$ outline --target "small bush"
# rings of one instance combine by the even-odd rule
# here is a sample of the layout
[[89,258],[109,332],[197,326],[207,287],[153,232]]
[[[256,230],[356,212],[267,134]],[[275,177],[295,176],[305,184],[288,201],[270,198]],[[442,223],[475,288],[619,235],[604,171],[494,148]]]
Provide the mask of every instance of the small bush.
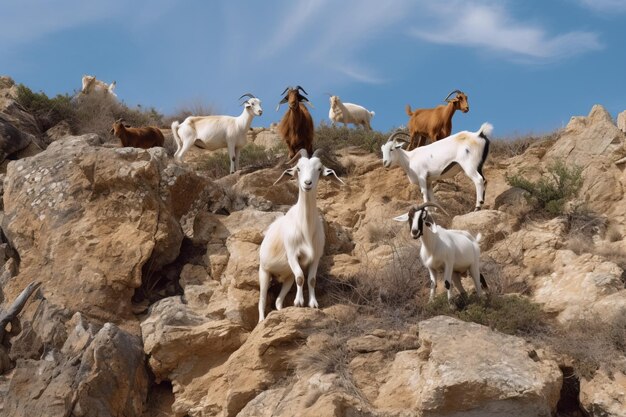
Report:
[[548,214],[554,216],[564,214],[564,206],[567,201],[576,196],[583,182],[582,167],[575,165],[568,167],[562,160],[557,160],[548,166],[547,175],[542,176],[538,181],[534,182],[525,178],[519,173],[504,177],[508,184],[525,190],[530,194],[529,198],[539,209]]
[[35,117],[43,131],[47,130],[63,120],[72,120],[74,115],[74,108],[69,95],[58,95],[53,98],[49,98],[46,94],[42,92],[36,93],[22,84],[17,85],[17,94],[16,101]]
[[315,130],[315,136],[314,147],[324,149],[329,151],[344,148],[350,146],[357,146],[369,152],[374,153],[379,151],[381,146],[387,139],[386,135],[377,131],[366,131],[365,129],[355,128],[336,127],[330,126],[322,122]]
[[511,295],[500,295],[490,294],[486,297],[479,298],[474,292],[466,297],[458,296],[453,299],[455,304],[453,309],[449,304],[445,293],[436,297],[432,303],[428,303],[422,306],[422,315],[426,318],[438,315],[448,315],[464,321],[481,324],[504,333],[515,335],[522,334],[533,334],[538,332],[546,326],[547,318],[538,305],[523,296]]

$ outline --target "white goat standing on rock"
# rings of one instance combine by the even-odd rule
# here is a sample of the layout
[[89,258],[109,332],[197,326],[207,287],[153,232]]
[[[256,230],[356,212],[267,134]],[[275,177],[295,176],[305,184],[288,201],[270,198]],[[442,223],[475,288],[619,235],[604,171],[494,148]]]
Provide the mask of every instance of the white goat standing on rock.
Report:
[[259,322],[265,318],[265,310],[268,290],[272,275],[283,285],[276,301],[276,309],[282,309],[284,299],[296,279],[297,291],[294,302],[294,306],[304,306],[303,288],[305,273],[307,277],[309,294],[309,307],[317,309],[318,305],[315,295],[316,274],[319,262],[323,252],[325,238],[322,220],[316,205],[316,189],[320,176],[328,177],[343,184],[334,171],[324,166],[318,156],[319,149],[309,158],[307,151],[303,149],[289,162],[291,163],[298,159],[297,165],[284,171],[274,185],[290,177],[297,176],[299,191],[298,201],[284,216],[277,219],[268,228],[260,248],[259,282],[260,286],[259,305]]
[[493,125],[484,122],[477,132],[462,131],[434,143],[408,151],[402,149],[406,142],[397,140],[396,136],[403,135],[409,137],[408,133],[401,131],[396,131],[391,135],[386,143],[381,146],[384,168],[399,166],[405,171],[410,182],[419,185],[425,202],[433,201],[432,186],[433,180],[453,177],[462,170],[474,182],[476,190],[476,203],[475,210],[479,210],[484,202],[486,181],[481,170],[488,155],[490,142],[488,137],[493,129]]
[[246,134],[249,129],[254,116],[262,116],[261,100],[247,92],[239,98],[250,97],[241,104],[245,107],[238,117],[222,115],[200,116],[188,116],[182,124],[175,120],[171,126],[173,136],[177,145],[177,150],[174,155],[177,161],[182,162],[184,154],[194,145],[209,150],[215,150],[227,147],[230,161],[230,174],[234,173],[239,167],[239,160],[240,152],[247,142]]
[[345,128],[349,122],[356,125],[354,126],[362,125],[367,130],[371,130],[370,120],[375,115],[375,111],[370,111],[359,105],[351,103],[343,103],[338,96],[330,96],[330,103],[329,118],[334,126],[337,123],[343,123]]
[[469,232],[461,230],[449,230],[436,225],[431,215],[426,211],[426,207],[432,206],[436,207],[446,214],[445,210],[436,203],[425,203],[419,206],[410,208],[409,212],[394,218],[395,221],[408,222],[412,239],[421,238],[420,258],[429,271],[431,283],[429,300],[433,301],[436,287],[436,272],[443,271],[443,275],[449,303],[451,299],[451,281],[462,295],[466,294],[460,279],[461,274],[469,272],[473,279],[477,295],[481,297],[482,289],[488,289],[486,281],[479,270],[480,262],[480,251],[479,242],[481,238],[480,234],[476,237],[472,236]]

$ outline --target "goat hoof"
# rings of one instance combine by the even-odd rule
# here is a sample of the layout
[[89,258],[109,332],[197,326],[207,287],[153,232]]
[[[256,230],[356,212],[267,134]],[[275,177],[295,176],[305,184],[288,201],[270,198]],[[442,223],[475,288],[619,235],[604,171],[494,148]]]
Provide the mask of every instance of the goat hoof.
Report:
[[316,300],[311,300],[309,303],[309,307],[312,308],[319,308],[319,306]]
[[482,209],[480,207],[476,207],[474,210],[474,212],[480,211]]

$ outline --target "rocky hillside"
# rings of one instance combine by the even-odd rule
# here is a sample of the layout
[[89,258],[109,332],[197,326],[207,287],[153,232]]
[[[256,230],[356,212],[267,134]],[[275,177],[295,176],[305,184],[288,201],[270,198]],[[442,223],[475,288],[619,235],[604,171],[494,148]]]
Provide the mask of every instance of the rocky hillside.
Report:
[[[626,243],[626,210],[624,162],[626,137],[601,106],[594,106],[587,117],[573,117],[566,128],[548,138],[530,141],[521,153],[495,143],[485,171],[488,182],[485,210],[473,213],[474,185],[463,175],[435,186],[435,195],[454,217],[435,214],[438,224],[482,233],[482,268],[492,292],[486,299],[457,299],[451,308],[442,295],[429,305],[427,276],[416,255],[420,244],[408,238],[405,227],[391,220],[422,198],[417,187],[410,185],[401,169],[384,170],[377,153],[339,143],[327,162],[341,171],[345,187],[320,181],[317,203],[325,219],[326,244],[318,281],[320,310],[290,307],[272,312],[257,326],[258,252],[265,228],[298,199],[295,183],[272,185],[284,168],[280,163],[260,169],[251,168],[217,179],[205,174],[207,152],[193,149],[186,165],[175,164],[165,148],[145,150],[118,147],[111,139],[93,134],[77,136],[61,124],[42,133],[34,117],[17,104],[11,79],[0,79],[0,149],[4,153],[0,307],[6,310],[30,282],[42,283],[0,341],[0,414],[10,416],[347,416],[625,416],[626,404]],[[509,186],[507,177],[516,174],[533,182],[550,171],[556,161],[583,169],[581,189],[554,215],[539,209],[524,189]],[[273,149],[278,140],[270,128],[251,132],[250,142]],[[271,287],[269,304],[273,304],[279,286]],[[293,290],[285,305],[293,305]]]

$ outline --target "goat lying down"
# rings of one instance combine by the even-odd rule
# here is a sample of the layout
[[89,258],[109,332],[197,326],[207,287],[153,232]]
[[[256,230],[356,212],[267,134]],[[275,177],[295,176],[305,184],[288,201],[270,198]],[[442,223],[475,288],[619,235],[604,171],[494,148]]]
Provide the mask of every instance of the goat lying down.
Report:
[[276,309],[282,309],[284,298],[292,286],[295,278],[297,289],[294,306],[304,306],[303,288],[305,273],[307,277],[309,294],[309,307],[317,309],[318,305],[315,295],[316,274],[320,259],[323,253],[325,238],[322,220],[316,205],[316,188],[321,175],[343,184],[334,171],[324,166],[318,156],[319,149],[309,158],[308,153],[303,148],[290,162],[298,161],[296,166],[285,170],[274,184],[275,185],[291,177],[297,177],[299,188],[298,202],[283,216],[277,219],[268,228],[260,248],[259,282],[260,286],[259,305],[259,322],[265,318],[267,293],[272,275],[282,284],[282,288],[276,300]]
[[477,294],[481,297],[482,289],[487,289],[487,283],[479,270],[480,264],[480,251],[479,242],[481,238],[480,233],[475,237],[465,230],[449,230],[437,225],[426,209],[429,205],[436,207],[446,214],[445,210],[435,203],[425,203],[419,206],[411,208],[408,213],[395,217],[394,220],[400,222],[408,222],[410,233],[413,239],[421,239],[420,257],[423,264],[428,269],[431,282],[429,301],[433,300],[436,287],[436,272],[443,272],[444,282],[447,292],[449,302],[451,298],[451,281],[461,294],[466,294],[460,279],[461,275],[468,272],[473,279]]

